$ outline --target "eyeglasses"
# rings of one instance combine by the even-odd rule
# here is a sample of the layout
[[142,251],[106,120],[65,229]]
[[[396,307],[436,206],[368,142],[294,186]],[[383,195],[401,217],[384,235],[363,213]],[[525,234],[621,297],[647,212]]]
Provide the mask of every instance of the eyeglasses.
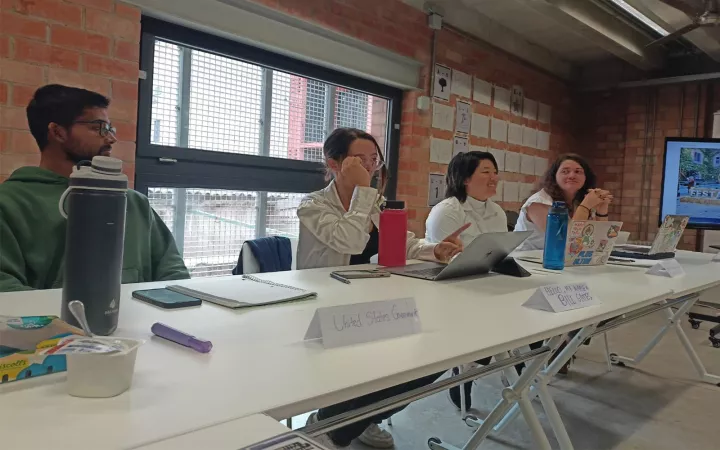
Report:
[[98,129],[100,137],[105,137],[109,134],[116,135],[116,128],[111,125],[111,123],[100,120],[96,120],[92,121],[76,121],[72,123],[77,124],[84,124],[97,125],[101,128]]
[[380,170],[384,165],[386,163],[377,156],[370,158],[360,155],[355,156],[353,155],[349,155],[358,158],[361,160],[363,166],[374,171]]

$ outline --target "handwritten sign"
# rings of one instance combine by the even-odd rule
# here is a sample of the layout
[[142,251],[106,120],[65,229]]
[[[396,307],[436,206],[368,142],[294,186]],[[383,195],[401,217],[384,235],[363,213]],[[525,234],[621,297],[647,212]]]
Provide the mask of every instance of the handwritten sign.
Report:
[[523,305],[527,307],[546,311],[559,312],[572,310],[600,304],[602,303],[598,298],[593,296],[586,282],[574,284],[563,284],[544,286],[538,289]]
[[331,348],[398,337],[421,332],[421,323],[414,297],[389,300],[321,308],[317,309],[306,333],[305,339],[322,339],[325,348]]
[[668,259],[664,260],[661,260],[647,271],[646,274],[650,275],[673,278],[681,276],[685,274],[683,267],[674,259]]

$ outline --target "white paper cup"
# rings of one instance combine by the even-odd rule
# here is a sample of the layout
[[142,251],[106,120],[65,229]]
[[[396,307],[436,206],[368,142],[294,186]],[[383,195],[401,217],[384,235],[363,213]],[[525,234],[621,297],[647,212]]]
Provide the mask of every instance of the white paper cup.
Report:
[[[110,341],[122,341],[127,347],[126,351],[114,353],[75,353],[67,354],[67,391],[72,396],[80,397],[101,398],[114,397],[129,389],[131,385],[138,348],[145,342],[140,340],[121,338],[104,338]],[[95,337],[93,339],[104,339]]]

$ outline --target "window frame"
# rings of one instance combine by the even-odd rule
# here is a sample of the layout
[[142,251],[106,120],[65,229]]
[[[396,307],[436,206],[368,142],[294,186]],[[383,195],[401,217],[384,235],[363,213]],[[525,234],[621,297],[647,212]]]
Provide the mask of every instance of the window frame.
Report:
[[[350,89],[388,100],[385,156],[389,177],[385,192],[387,198],[394,199],[397,191],[397,175],[403,90],[328,68],[311,64],[285,55],[143,15],[140,63],[140,69],[144,75],[139,84],[137,135],[137,148],[135,166],[135,189],[147,196],[149,187],[218,189],[302,193],[318,190],[326,185],[323,164],[308,161],[202,150],[178,146],[151,144],[154,51],[156,39],[186,47],[237,59],[245,62]],[[260,135],[269,136],[270,123],[261,125]]]

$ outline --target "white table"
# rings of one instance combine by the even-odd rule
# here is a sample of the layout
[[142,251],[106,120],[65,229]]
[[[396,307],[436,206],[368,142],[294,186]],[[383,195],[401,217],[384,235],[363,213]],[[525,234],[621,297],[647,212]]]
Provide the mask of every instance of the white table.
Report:
[[[263,412],[280,419],[365,394],[582,327],[672,297],[673,293],[703,289],[720,283],[720,275],[690,257],[683,280],[647,276],[641,271],[615,267],[569,269],[561,275],[537,276],[521,279],[499,276],[435,283],[394,276],[388,279],[354,280],[351,286],[329,279],[329,269],[268,274],[265,278],[319,292],[317,300],[235,311],[207,303],[198,308],[175,311],[162,310],[130,298],[132,290],[163,286],[166,282],[124,286],[118,335],[149,340],[140,350],[132,389],[117,398],[90,400],[70,397],[64,393],[63,373],[0,386],[0,423],[14,432],[3,436],[3,443],[14,449],[45,447],[49,435],[58,448],[71,446],[75,449],[131,448]],[[317,342],[303,342],[303,336],[316,307],[415,296],[425,328],[422,334],[362,345],[326,350]],[[527,309],[520,306],[538,286],[574,281],[587,281],[595,295],[603,299],[603,305],[557,314]],[[59,314],[60,290],[0,294],[0,315]],[[214,342],[211,354],[201,354],[151,336],[150,327],[157,320]]]

